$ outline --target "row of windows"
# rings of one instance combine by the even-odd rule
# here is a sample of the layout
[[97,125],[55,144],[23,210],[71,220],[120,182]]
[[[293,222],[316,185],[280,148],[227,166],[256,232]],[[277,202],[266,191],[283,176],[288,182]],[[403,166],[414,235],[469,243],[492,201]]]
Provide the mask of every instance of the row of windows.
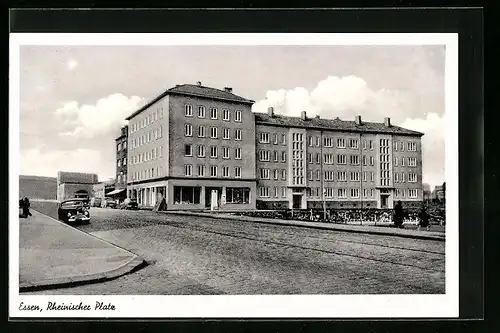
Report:
[[[332,198],[336,197],[340,199],[344,199],[351,198],[353,199],[360,198],[360,188],[336,188],[325,187],[324,192],[325,198]],[[279,187],[273,187],[271,192],[271,187],[267,186],[259,186],[258,192],[260,197],[264,198],[268,198],[272,195],[277,198],[280,194]],[[307,188],[307,195],[310,197],[316,196],[317,197],[321,197],[320,188],[317,187],[313,188]],[[364,189],[363,194],[366,198],[374,196],[374,189]],[[281,197],[286,197],[286,187],[281,187]]]
[[[206,110],[205,106],[197,106],[197,118],[206,118]],[[193,106],[190,104],[185,104],[185,117],[193,117]],[[227,109],[222,109],[222,121],[230,121],[231,110]],[[218,108],[212,107],[210,109],[210,118],[215,120],[219,118]],[[234,110],[234,122],[242,122],[242,110]]]
[[[269,198],[271,193],[270,192],[270,187],[262,186],[260,186],[258,192],[260,197],[267,198]],[[281,197],[284,198],[286,197],[286,187],[280,187],[282,188],[274,187],[274,191],[272,192],[274,195],[274,197],[278,197],[278,194],[281,193]],[[281,189],[281,191],[278,190]]]
[[[403,168],[405,165],[405,157],[400,157],[400,159],[397,158],[399,157],[395,157],[394,160],[394,166],[396,166],[396,168],[399,164],[399,160],[401,161],[400,164]],[[412,167],[416,167],[417,165],[417,158],[415,157],[408,157],[408,166]]]
[[150,125],[162,118],[163,118],[163,107],[157,107],[155,110],[151,111],[147,114],[144,114],[141,119],[137,120],[130,125],[130,133],[133,133]]
[[[270,161],[270,151],[268,150],[259,150],[258,154],[259,156],[259,161],[268,162]],[[280,157],[281,157],[281,162],[286,162],[286,153],[285,151],[281,151],[281,153],[278,151],[273,151],[273,160],[274,162],[278,162]]]
[[[396,151],[401,150],[399,151],[403,151],[405,150],[405,146],[404,142],[394,142],[394,150]],[[417,143],[415,142],[407,142],[407,150],[410,151],[417,151]]]
[[[196,145],[196,157],[206,157],[206,149],[204,145]],[[219,146],[209,146],[210,158],[218,158],[219,154]],[[184,155],[190,157],[194,156],[193,145],[191,144],[185,144]],[[221,147],[222,151],[222,159],[230,159],[230,147]],[[238,147],[239,148],[234,148],[234,159],[242,159],[242,149]]]
[[[199,177],[203,177],[207,176],[207,167],[204,165],[196,165],[196,170],[193,169],[193,165],[188,164],[184,166],[184,175],[189,177],[195,175]],[[241,178],[241,166],[228,167],[230,166],[221,166],[220,169],[221,173],[220,176],[225,177],[230,177]],[[211,164],[208,168],[208,176],[213,177],[219,177],[219,167]],[[233,174],[231,176],[231,169],[233,170]],[[194,174],[194,170],[197,173]]]
[[163,146],[162,146],[151,149],[151,150],[136,154],[131,157],[131,164],[134,165],[150,161],[150,160],[154,160],[162,157],[163,151]]
[[148,168],[138,171],[132,172],[129,176],[129,180],[134,181],[139,181],[153,178],[162,177],[164,176],[164,170],[162,165],[159,166],[154,168]]
[[117,151],[121,151],[122,149],[126,149],[127,147],[127,141],[122,142],[124,143],[119,143],[117,146]]
[[395,197],[398,198],[402,198],[406,197],[411,198],[417,198],[418,196],[418,189],[396,189],[395,193]]
[[127,179],[125,178],[127,178],[126,175],[122,174],[124,173],[122,171],[117,177],[117,181],[118,183],[122,183],[126,182]]
[[[270,143],[270,137],[271,137],[270,133],[265,132],[261,132],[260,134],[259,132],[259,143]],[[273,144],[277,145],[278,143],[279,145],[279,136],[278,134],[274,134],[273,139]],[[281,134],[281,143],[282,145],[286,145],[286,134]]]
[[163,134],[163,126],[160,126],[155,129],[147,132],[140,136],[133,139],[132,138],[131,144],[131,148],[134,149],[138,147],[140,147],[155,140],[162,138]]
[[[198,126],[197,136],[201,138],[206,138],[206,126],[202,125]],[[217,139],[219,136],[219,127],[210,127],[210,138]],[[228,140],[231,139],[231,129],[227,128],[222,128],[222,139]],[[189,137],[193,137],[193,126],[190,124],[185,124],[185,136]],[[234,140],[242,140],[242,129],[234,129]]]
[[[397,183],[401,182],[402,183],[406,182],[405,181],[405,173],[397,173],[397,171],[394,175],[394,181]],[[408,182],[413,183],[417,182],[418,178],[417,174],[415,173],[409,173],[408,176]]]
[[121,167],[122,165],[125,166],[127,165],[127,158],[125,158],[117,160],[117,167]]

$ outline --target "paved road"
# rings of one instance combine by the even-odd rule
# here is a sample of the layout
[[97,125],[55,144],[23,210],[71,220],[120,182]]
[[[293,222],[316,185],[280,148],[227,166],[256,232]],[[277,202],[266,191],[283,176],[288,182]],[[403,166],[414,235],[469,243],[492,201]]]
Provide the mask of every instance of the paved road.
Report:
[[169,295],[242,294],[390,294],[413,293],[445,293],[445,242],[418,240],[395,237],[328,231],[296,227],[269,225],[209,218],[168,215],[145,211],[124,211],[109,209],[91,208],[92,224],[77,227],[142,256],[151,265],[135,273],[107,282],[64,289],[36,292],[29,294],[102,294]]

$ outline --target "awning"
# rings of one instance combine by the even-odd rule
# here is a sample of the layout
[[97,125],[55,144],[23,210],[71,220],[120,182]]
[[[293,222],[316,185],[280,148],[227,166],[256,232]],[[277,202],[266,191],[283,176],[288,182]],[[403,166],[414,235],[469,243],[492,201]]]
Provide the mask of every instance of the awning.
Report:
[[112,191],[106,194],[107,195],[112,195],[120,193],[126,190],[124,189],[118,189],[113,191]]

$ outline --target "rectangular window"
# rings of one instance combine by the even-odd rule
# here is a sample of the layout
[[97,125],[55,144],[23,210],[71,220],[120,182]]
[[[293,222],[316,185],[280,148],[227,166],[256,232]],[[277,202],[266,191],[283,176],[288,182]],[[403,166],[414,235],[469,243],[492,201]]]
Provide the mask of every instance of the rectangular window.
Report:
[[235,159],[241,159],[241,148],[235,148]]
[[319,180],[317,181],[321,180],[321,174],[320,170],[316,170],[316,180]]
[[346,164],[347,159],[346,155],[339,154],[338,156],[337,154],[337,164]]
[[222,176],[225,177],[229,177],[230,173],[229,172],[229,167],[227,166],[223,166],[222,169]]
[[230,139],[230,129],[228,128],[223,128],[223,139],[228,140],[226,139]]
[[200,177],[204,177],[205,175],[205,165],[198,165],[197,168],[197,176]]
[[371,150],[375,149],[374,148],[373,140],[370,140],[369,143],[369,149]]
[[287,152],[283,151],[281,153],[281,162],[286,162],[286,153]]
[[282,180],[286,180],[286,169],[282,169],[281,172],[281,176]]
[[401,182],[405,183],[403,182],[407,181],[405,179],[405,173],[401,173]]
[[403,166],[404,168],[405,164],[405,158],[403,157],[401,157],[401,166]]
[[273,144],[277,145],[278,143],[278,134],[274,134],[273,137]]
[[242,111],[240,110],[236,110],[235,113],[234,121],[237,122],[241,122],[242,120]]
[[308,153],[308,162],[311,163],[309,164],[314,163],[314,158],[312,153]]
[[193,113],[192,112],[192,105],[186,104],[185,107],[185,116],[190,117],[192,117]]
[[278,169],[274,169],[273,172],[273,178],[274,180],[278,180],[279,176],[279,171]]
[[199,145],[198,148],[198,157],[205,157],[205,146],[203,145]]
[[281,195],[284,199],[286,196],[286,187],[281,187]]
[[282,135],[282,145],[286,145],[286,134],[282,134],[281,137]]
[[269,143],[269,133],[262,132],[261,134],[260,132],[259,141],[261,143]]
[[351,155],[350,157],[350,161],[351,165],[359,165],[359,155]]
[[235,129],[235,140],[241,140],[242,138],[242,133],[241,129]]
[[363,156],[362,159],[362,163],[365,167],[367,164],[367,160],[366,156]]
[[205,118],[206,116],[206,111],[205,106],[198,106],[198,118]]
[[223,151],[223,155],[222,158],[225,159],[229,159],[229,147],[222,147]]
[[317,136],[316,139],[316,146],[319,147],[321,143],[321,140],[319,136]]
[[315,180],[314,179],[313,170],[309,170],[308,173],[308,179],[311,181]]
[[259,153],[259,160],[262,161],[269,161],[269,151],[265,150],[260,150]]
[[417,150],[417,146],[415,142],[408,142],[408,151],[415,151]]
[[408,182],[413,182],[411,183],[417,182],[417,174],[413,173],[410,173],[408,176]]
[[398,143],[396,140],[394,143],[394,150],[397,151],[398,151]]
[[400,142],[400,151],[404,151],[405,149],[404,142]]
[[327,164],[334,164],[334,154],[325,154],[324,157],[324,163]]
[[273,154],[273,158],[274,162],[278,162],[279,160],[279,156],[278,151],[274,151]]
[[223,109],[223,120],[225,121],[229,121],[230,119],[230,113],[228,109]]
[[127,158],[123,158],[122,165],[125,165],[123,166],[127,165]]
[[267,179],[271,178],[269,176],[269,169],[263,168],[261,168],[260,171],[260,178],[263,179]]
[[269,187],[260,187],[259,189],[259,193],[260,197],[269,197]]
[[350,172],[350,181],[357,181],[355,182],[359,181],[359,172]]
[[351,188],[350,191],[350,197],[353,198],[359,198],[359,189],[357,188]]
[[309,146],[313,146],[314,140],[313,136],[309,136],[308,139]]
[[[185,124],[185,136],[191,137],[192,135],[192,125],[188,124]],[[161,131],[160,132],[161,134]],[[161,138],[161,135],[160,136]]]
[[205,137],[206,135],[206,127],[203,125],[199,125],[198,128],[198,137]]
[[186,144],[185,147],[185,156],[192,156],[192,145],[190,144]]
[[213,177],[217,177],[218,171],[217,173],[218,169],[217,166],[212,166],[214,165],[210,166],[210,176]]
[[350,139],[349,144],[350,148],[353,149],[359,149],[359,141],[356,139]]
[[395,157],[394,160],[394,166],[396,166],[397,168],[398,164],[398,157]]
[[417,198],[418,196],[418,189],[409,189],[408,192],[408,197],[411,198]]
[[370,172],[370,181],[373,182],[374,182],[374,172]]
[[335,189],[331,188],[328,187],[324,189],[325,197],[328,198],[333,198],[334,196],[334,190]]
[[333,147],[333,138],[329,137],[324,137],[324,147]]
[[226,203],[233,204],[249,204],[250,202],[250,189],[248,188],[237,188],[229,187],[227,188],[226,189]]
[[210,110],[211,118],[212,119],[217,119],[218,117],[218,113],[217,108],[212,107]]
[[316,155],[316,163],[319,164],[321,163],[321,156],[318,152]]
[[416,167],[417,165],[417,161],[415,157],[412,157],[408,158],[408,166],[412,167]]
[[200,204],[201,188],[202,187],[174,186],[174,204]]
[[192,165],[185,165],[185,176],[192,176]]
[[399,173],[396,172],[394,175],[394,180],[397,184],[399,181]]
[[121,149],[121,144],[120,142],[117,146],[117,151],[120,151]]
[[118,160],[117,163],[117,167],[121,167],[121,160]]
[[338,192],[338,198],[347,198],[347,190],[344,188],[339,188],[337,192]]
[[337,148],[346,148],[346,140],[343,138],[338,138],[337,141]]
[[337,174],[337,180],[340,181],[347,181],[347,173],[344,171],[339,171]]
[[210,149],[210,157],[213,158],[217,158],[218,156],[218,151],[217,146],[211,146]]
[[324,174],[325,181],[333,181],[334,179],[334,171],[325,171]]
[[374,157],[372,156],[370,156],[370,165],[373,166],[374,164]]
[[235,168],[235,178],[241,178],[241,167],[237,166]]
[[211,138],[217,138],[218,136],[218,128],[216,127],[211,127],[210,130]]

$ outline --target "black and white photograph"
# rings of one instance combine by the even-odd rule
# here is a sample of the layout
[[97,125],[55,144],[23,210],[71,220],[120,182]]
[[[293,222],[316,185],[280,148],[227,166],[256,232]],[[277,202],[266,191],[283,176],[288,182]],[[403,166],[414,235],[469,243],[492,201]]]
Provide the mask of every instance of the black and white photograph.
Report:
[[10,174],[10,205],[19,204],[10,214],[10,307],[15,316],[44,317],[294,317],[454,317],[458,316],[458,110],[457,103],[458,57],[457,34],[266,34],[14,34],[11,39]]

